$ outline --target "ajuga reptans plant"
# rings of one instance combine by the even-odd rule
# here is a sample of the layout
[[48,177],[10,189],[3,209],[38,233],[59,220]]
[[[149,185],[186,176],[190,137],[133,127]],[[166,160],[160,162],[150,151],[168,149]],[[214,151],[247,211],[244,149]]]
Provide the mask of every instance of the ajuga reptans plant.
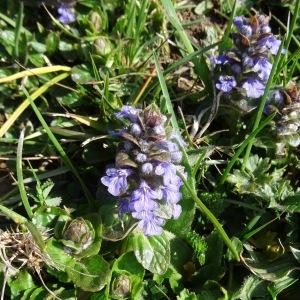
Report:
[[130,213],[132,217],[138,221],[138,227],[148,236],[161,234],[163,225],[167,219],[178,218],[181,213],[181,207],[178,203],[181,199],[180,187],[184,184],[176,172],[184,173],[184,169],[180,164],[182,156],[176,141],[178,140],[172,131],[167,128],[167,117],[161,114],[159,110],[156,106],[152,105],[143,110],[134,108],[130,106],[123,106],[121,111],[115,115],[124,121],[125,125],[117,134],[123,141],[116,155],[116,159],[114,165],[106,169],[106,175],[101,178],[101,183],[108,188],[108,192],[112,195],[118,197],[118,203],[120,215]]
[[234,47],[215,57],[211,57],[211,61],[217,75],[216,82],[216,88],[232,98],[239,100],[244,98],[248,99],[256,99],[262,96],[272,68],[272,57],[277,54],[281,43],[272,33],[269,24],[270,17],[262,15],[247,18],[243,16],[236,16],[233,21],[237,32],[232,33]]

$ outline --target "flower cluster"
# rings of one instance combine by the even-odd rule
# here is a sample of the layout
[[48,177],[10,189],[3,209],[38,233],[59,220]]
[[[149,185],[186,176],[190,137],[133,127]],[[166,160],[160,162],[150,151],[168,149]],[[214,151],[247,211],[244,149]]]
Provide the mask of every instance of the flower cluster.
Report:
[[161,114],[159,110],[156,106],[152,105],[143,110],[134,108],[130,106],[123,106],[121,111],[115,115],[124,121],[126,125],[116,134],[121,137],[123,141],[117,154],[114,166],[107,168],[106,175],[101,178],[101,183],[108,187],[108,192],[114,196],[119,197],[119,208],[120,214],[130,213],[134,219],[138,219],[138,226],[147,236],[154,235],[159,235],[162,231],[162,227],[167,219],[178,218],[181,213],[181,207],[178,203],[181,198],[180,189],[183,183],[179,176],[177,175],[177,171],[183,173],[184,169],[180,164],[182,156],[179,148],[173,135],[166,127],[167,117]]
[[270,60],[272,55],[276,55],[280,47],[281,43],[271,32],[269,24],[269,17],[262,15],[249,17],[237,16],[232,20],[238,32],[232,34],[233,41],[235,47],[216,57],[212,57],[211,61],[214,67],[218,68],[222,75],[218,77],[216,85],[217,89],[225,93],[233,92],[234,91],[247,96],[249,98],[258,98],[262,96],[264,92],[266,83],[269,77],[272,67]]
[[61,3],[57,10],[57,11],[59,15],[59,21],[64,24],[68,24],[73,23],[76,19],[76,17],[73,10],[72,6],[65,3]]

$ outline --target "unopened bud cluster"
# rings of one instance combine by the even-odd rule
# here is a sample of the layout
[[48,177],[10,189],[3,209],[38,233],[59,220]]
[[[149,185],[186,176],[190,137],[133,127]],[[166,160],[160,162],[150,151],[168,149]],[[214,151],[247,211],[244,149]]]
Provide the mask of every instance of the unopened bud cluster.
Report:
[[156,106],[152,105],[143,110],[134,108],[130,106],[123,106],[121,111],[115,115],[127,124],[120,130],[118,134],[123,141],[116,156],[115,165],[106,169],[106,175],[101,178],[101,183],[108,187],[108,192],[114,196],[119,197],[118,201],[119,205],[120,214],[130,213],[134,219],[138,220],[138,226],[147,236],[154,235],[159,235],[162,231],[162,227],[167,219],[178,218],[181,213],[181,207],[178,203],[181,199],[180,187],[184,184],[176,172],[180,170],[183,174],[184,169],[180,164],[182,156],[178,146],[176,142],[176,138],[172,137],[172,132],[167,130],[166,125],[167,121],[167,117],[161,114],[159,110]]

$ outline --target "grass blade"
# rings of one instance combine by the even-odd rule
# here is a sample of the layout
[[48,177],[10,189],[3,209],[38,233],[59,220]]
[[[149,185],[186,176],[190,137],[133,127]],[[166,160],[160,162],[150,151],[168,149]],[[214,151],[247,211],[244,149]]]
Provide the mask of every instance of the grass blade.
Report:
[[0,84],[3,83],[10,82],[24,77],[31,76],[37,76],[43,74],[55,72],[59,71],[70,72],[72,68],[65,66],[55,65],[57,66],[51,66],[36,68],[31,69],[22,71],[17,73],[10,76],[4,77],[5,78],[0,78]]
[[170,97],[168,91],[165,80],[164,79],[163,74],[160,67],[156,54],[154,54],[154,60],[157,74],[160,84],[162,92],[166,102],[166,106],[167,110],[171,115],[171,122],[172,126],[175,130],[179,130],[179,128],[176,116],[175,115]]
[[32,219],[33,215],[32,209],[31,209],[27,195],[25,187],[23,178],[22,161],[22,155],[23,145],[24,139],[25,129],[23,129],[20,134],[17,150],[17,158],[16,165],[17,175],[18,185],[22,202],[29,218]]
[[[6,133],[16,120],[30,104],[30,102],[29,98],[26,98],[17,108],[10,116],[2,126],[0,129],[0,139]],[[69,76],[69,74],[67,73],[63,73],[52,79],[45,84],[39,88],[30,96],[32,101],[36,99],[44,93],[53,85]]]
[[176,30],[179,37],[184,46],[189,54],[193,53],[194,49],[191,42],[182,25],[177,16],[175,9],[171,0],[161,0],[162,4],[166,12],[167,18],[168,18],[170,22]]

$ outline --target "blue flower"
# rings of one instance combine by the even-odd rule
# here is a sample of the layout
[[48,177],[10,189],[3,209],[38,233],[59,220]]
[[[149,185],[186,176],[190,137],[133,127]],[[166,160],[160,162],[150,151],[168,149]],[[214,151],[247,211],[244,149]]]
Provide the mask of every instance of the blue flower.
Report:
[[122,194],[127,191],[128,188],[127,177],[132,174],[132,170],[128,169],[124,169],[108,168],[106,171],[106,176],[103,176],[101,179],[102,184],[108,187],[108,192],[114,196],[118,196]]
[[161,186],[162,198],[168,202],[174,204],[178,203],[180,200],[182,196],[179,190],[181,185],[171,184],[166,185],[168,186]]
[[272,65],[268,60],[266,57],[260,56],[262,57],[259,57],[255,60],[254,65],[252,70],[255,72],[257,72],[259,77],[264,81],[267,81],[271,72],[272,66]]
[[246,36],[251,36],[252,34],[252,28],[249,24],[247,19],[245,17],[241,16],[237,16],[233,18],[233,23],[237,28],[240,33]]
[[162,192],[153,190],[146,182],[146,181],[142,180],[138,189],[134,190],[131,196],[131,205],[132,211],[138,212],[147,211],[152,211],[159,206],[158,205],[154,200],[161,199],[161,193]]
[[58,7],[57,11],[59,15],[59,21],[64,24],[69,24],[75,21],[76,19],[75,15],[70,7],[69,8],[66,4],[62,4]]
[[134,135],[134,136],[138,136],[141,135],[142,131],[141,127],[137,124],[133,123],[135,124],[132,124],[130,131],[130,133]]
[[119,215],[122,217],[125,214],[129,212],[131,212],[130,203],[130,199],[128,196],[127,198],[121,199],[118,204],[119,211]]
[[174,219],[177,219],[180,215],[182,211],[182,207],[178,204],[169,204],[169,209],[171,212]]
[[230,60],[229,60],[228,56],[224,55],[221,55],[217,56],[212,56],[211,55],[210,60],[213,65],[224,65],[228,63],[229,63]]
[[257,46],[261,48],[265,48],[269,49],[272,54],[275,55],[276,55],[280,47],[281,43],[281,41],[275,38],[273,34],[266,36],[262,38],[257,41]]
[[260,80],[252,77],[246,79],[242,86],[246,92],[247,97],[252,98],[258,98],[262,96],[264,94],[265,86]]
[[178,183],[178,178],[179,178],[176,174],[176,168],[173,164],[164,162],[158,164],[155,169],[155,174],[163,177],[163,181],[164,185],[168,185],[173,183],[176,182]]
[[182,154],[179,150],[179,148],[177,144],[173,142],[169,141],[160,141],[156,143],[156,146],[160,149],[164,150],[170,153],[171,158],[171,162],[180,162],[182,158]]
[[232,76],[221,76],[219,77],[219,81],[220,82],[216,83],[216,88],[226,93],[230,92],[237,84],[235,78]]
[[123,105],[121,111],[115,114],[117,118],[126,118],[133,122],[134,123],[136,123],[138,119],[138,115],[141,110],[139,109],[134,108],[131,106],[129,106]]
[[244,67],[246,68],[249,67],[247,68],[251,67],[249,68],[253,67],[254,63],[254,62],[253,58],[246,54],[244,56],[243,54],[242,62]]
[[138,222],[138,228],[139,228],[143,231],[146,236],[160,235],[161,234],[163,230],[161,226],[163,226],[165,222],[163,219],[157,216],[153,213],[148,211],[144,211],[141,213],[132,213],[132,216],[137,219],[138,219],[142,220]]

